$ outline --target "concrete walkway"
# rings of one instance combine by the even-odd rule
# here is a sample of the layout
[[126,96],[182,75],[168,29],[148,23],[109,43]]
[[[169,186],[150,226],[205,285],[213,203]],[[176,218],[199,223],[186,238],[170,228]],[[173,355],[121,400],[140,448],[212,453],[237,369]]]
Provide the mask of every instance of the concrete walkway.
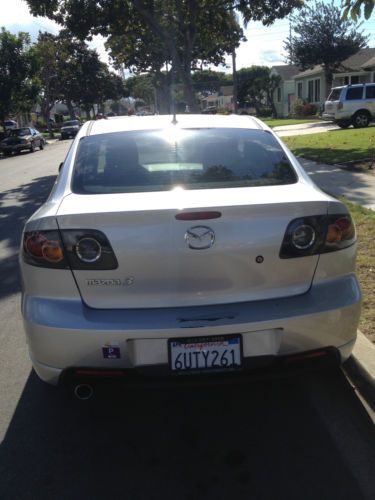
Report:
[[[328,122],[320,121],[321,122],[306,123],[302,124],[274,127],[273,130],[279,137],[299,135],[304,135],[318,133],[326,132],[334,130],[341,130],[338,126],[332,122]],[[374,123],[369,126],[375,126],[375,123]]]
[[310,160],[299,158],[300,162],[306,171],[320,188],[335,196],[344,196],[348,201],[362,205],[375,211],[375,175],[364,173],[360,173],[340,168],[334,165],[319,164]]

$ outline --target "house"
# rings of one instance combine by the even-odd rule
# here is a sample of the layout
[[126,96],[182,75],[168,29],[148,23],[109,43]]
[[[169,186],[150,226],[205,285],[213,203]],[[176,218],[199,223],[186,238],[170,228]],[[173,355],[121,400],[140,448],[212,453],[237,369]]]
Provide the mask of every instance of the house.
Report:
[[277,116],[283,117],[288,116],[290,111],[290,107],[294,99],[295,93],[295,82],[293,77],[299,73],[298,67],[293,65],[281,65],[277,66],[272,66],[270,74],[281,77],[280,85],[276,89],[273,96],[273,100],[277,112]]
[[[332,87],[353,84],[375,82],[375,48],[365,48],[343,61],[337,70],[333,75],[333,80]],[[324,72],[321,65],[317,65],[294,76],[295,88],[295,97],[314,104],[318,110],[322,109],[325,101],[331,89],[327,87]]]
[[215,92],[201,96],[200,101],[201,107],[202,112],[208,108],[214,109],[212,108],[224,108],[229,110],[233,110],[233,85],[220,86],[219,92]]

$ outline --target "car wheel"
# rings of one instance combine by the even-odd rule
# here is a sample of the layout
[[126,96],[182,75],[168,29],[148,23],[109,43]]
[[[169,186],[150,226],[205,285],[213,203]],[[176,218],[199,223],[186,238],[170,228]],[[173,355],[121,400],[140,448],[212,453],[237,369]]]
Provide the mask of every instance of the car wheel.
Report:
[[40,140],[40,145],[39,146],[40,150],[43,150],[44,148],[44,141],[42,140]]
[[32,153],[35,152],[35,146],[34,142],[31,142],[30,148],[30,152]]
[[4,151],[4,156],[7,156],[8,157],[12,155],[12,152],[10,151]]
[[61,140],[64,140],[66,138],[65,135],[61,134]]
[[353,126],[356,128],[361,128],[366,127],[368,126],[370,121],[370,117],[368,113],[364,111],[358,111],[354,116],[352,120]]
[[347,129],[351,124],[351,123],[352,122],[348,121],[341,120],[336,122],[339,127],[343,129]]

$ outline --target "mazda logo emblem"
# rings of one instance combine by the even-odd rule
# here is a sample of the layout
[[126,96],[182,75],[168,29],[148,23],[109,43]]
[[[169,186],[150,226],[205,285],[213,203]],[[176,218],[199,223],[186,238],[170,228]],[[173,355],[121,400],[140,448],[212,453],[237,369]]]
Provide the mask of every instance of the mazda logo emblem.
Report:
[[212,247],[215,241],[215,235],[214,231],[210,228],[206,226],[195,226],[188,229],[185,234],[185,239],[190,249],[200,250],[207,249]]

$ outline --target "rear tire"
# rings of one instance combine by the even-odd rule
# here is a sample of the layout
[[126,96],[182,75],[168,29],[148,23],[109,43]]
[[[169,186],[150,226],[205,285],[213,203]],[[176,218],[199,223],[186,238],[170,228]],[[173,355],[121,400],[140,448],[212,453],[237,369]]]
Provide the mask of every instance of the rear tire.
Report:
[[44,143],[42,139],[40,142],[39,148],[41,149],[39,150],[42,150],[44,149]]
[[368,113],[365,111],[358,111],[354,116],[352,120],[353,126],[356,128],[363,128],[368,126],[370,121],[370,117]]
[[351,122],[349,121],[343,121],[345,120],[341,121],[341,120],[336,122],[339,127],[343,129],[347,129],[351,124]]

